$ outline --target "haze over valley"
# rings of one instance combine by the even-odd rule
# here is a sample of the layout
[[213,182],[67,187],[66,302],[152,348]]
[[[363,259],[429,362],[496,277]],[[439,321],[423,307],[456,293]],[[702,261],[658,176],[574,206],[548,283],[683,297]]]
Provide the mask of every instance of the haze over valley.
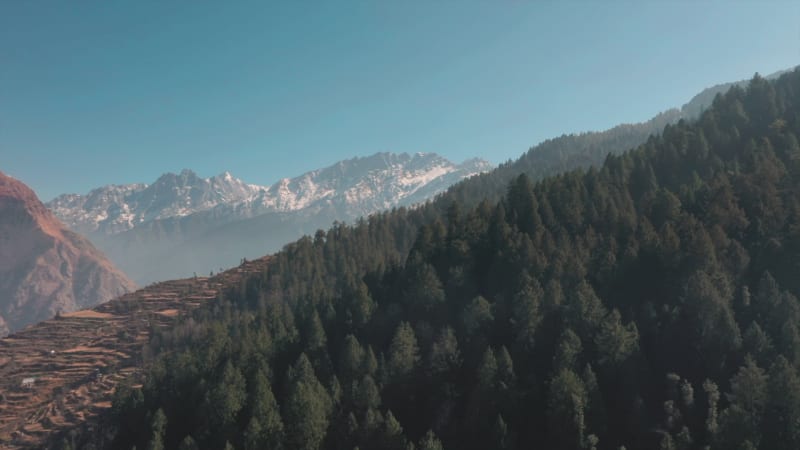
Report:
[[246,184],[229,173],[205,179],[188,170],[175,174],[165,174],[151,184],[115,185],[97,188],[85,195],[62,195],[47,203],[50,209],[74,230],[87,236],[140,285],[167,279],[186,277],[196,273],[207,273],[236,265],[244,258],[255,258],[278,250],[285,244],[306,234],[329,228],[335,221],[346,222],[380,211],[423,203],[456,182],[491,169],[489,162],[477,159],[455,164],[435,154],[400,154],[378,153],[368,157],[351,159],[293,178],[285,178],[270,186]]
[[145,0],[133,3],[0,2],[0,448],[64,450],[517,450],[535,448],[562,450],[797,450],[800,446],[800,58],[799,2],[465,2],[280,3],[255,1],[168,3]]

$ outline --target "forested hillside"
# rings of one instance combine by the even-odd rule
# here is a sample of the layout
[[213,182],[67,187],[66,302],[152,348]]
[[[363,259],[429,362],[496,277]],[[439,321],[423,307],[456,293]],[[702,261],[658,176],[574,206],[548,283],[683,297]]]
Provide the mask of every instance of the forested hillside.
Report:
[[[725,83],[704,89],[680,108],[669,109],[644,122],[618,125],[608,130],[575,134],[567,134],[543,141],[530,149],[519,159],[500,165],[496,170],[462,182],[450,189],[444,199],[449,202],[457,201],[463,205],[474,206],[483,198],[493,201],[499,201],[512,179],[523,172],[535,182],[545,177],[577,169],[588,169],[593,166],[601,166],[609,153],[617,155],[642,145],[652,135],[660,134],[666,125],[673,125],[682,119],[695,121],[710,106],[717,94],[725,93],[732,87],[745,88],[750,81],[744,80],[735,82]],[[767,75],[766,80],[773,80],[792,70],[786,70]]]
[[[609,156],[601,167],[538,180],[536,171],[513,177],[500,201],[475,202],[469,181],[424,208],[380,214],[350,226],[340,225],[287,246],[265,273],[248,279],[213,306],[151,341],[144,386],[119,389],[104,430],[63,438],[61,447],[260,449],[627,449],[795,449],[800,448],[800,316],[798,264],[800,260],[800,71],[771,82],[756,76],[745,90],[737,87],[715,100],[696,122],[679,121],[631,152]],[[492,187],[491,174],[475,181]]]
[[473,177],[454,186],[444,196],[444,200],[448,202],[456,201],[466,207],[475,207],[479,201],[486,199],[494,203],[500,200],[505,193],[506,188],[513,178],[524,172],[533,182],[560,173],[602,165],[608,154],[621,154],[646,142],[649,136],[658,134],[668,125],[678,122],[685,115],[677,109],[672,109],[659,114],[646,122],[619,125],[604,131],[575,134],[567,134],[543,141],[530,149],[517,160],[500,165],[496,170]]

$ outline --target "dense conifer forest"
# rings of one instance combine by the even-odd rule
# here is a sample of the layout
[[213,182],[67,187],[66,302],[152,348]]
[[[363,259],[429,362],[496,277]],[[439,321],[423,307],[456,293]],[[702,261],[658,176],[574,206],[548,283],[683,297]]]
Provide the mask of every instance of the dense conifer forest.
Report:
[[697,120],[669,125],[635,150],[609,155],[600,166],[545,177],[541,167],[519,162],[462,184],[422,208],[395,210],[303,238],[277,254],[267,272],[249,279],[174,329],[157,334],[146,350],[144,386],[119,388],[104,430],[63,439],[63,448],[354,450],[381,449],[794,449],[800,448],[800,200],[800,71],[771,82],[756,76],[746,89],[735,87],[717,99]]

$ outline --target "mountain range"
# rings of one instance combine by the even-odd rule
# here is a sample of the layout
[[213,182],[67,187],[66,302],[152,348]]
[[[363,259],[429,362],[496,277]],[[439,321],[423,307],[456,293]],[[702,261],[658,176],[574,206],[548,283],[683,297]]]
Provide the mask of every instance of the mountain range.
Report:
[[136,286],[83,237],[65,228],[39,200],[31,189],[18,180],[0,173],[0,336],[19,329],[29,324],[50,318],[59,313],[93,306],[133,290]]
[[[800,71],[771,82],[755,76],[746,89],[731,88],[695,120],[678,121],[630,152],[611,151],[600,168],[542,175],[524,170],[503,186],[504,172],[494,171],[464,182],[420,208],[392,211],[290,243],[251,273],[246,264],[223,275],[243,274],[188,319],[161,329],[142,349],[142,371],[116,386],[111,409],[78,432],[53,436],[54,448],[268,448],[331,450],[344,448],[497,449],[527,448],[580,449],[800,448],[800,307],[798,293],[800,156]],[[57,421],[23,415],[13,427],[16,436],[56,427]],[[172,300],[179,304],[196,302],[201,288],[177,289]],[[464,191],[496,199],[500,200],[461,202]],[[136,314],[136,301],[107,310]],[[142,293],[142,303],[151,304],[169,297]],[[113,339],[103,339],[101,348],[116,348]],[[530,158],[503,167],[527,167]],[[17,345],[35,336],[29,333],[11,342]],[[205,283],[203,276],[186,282]],[[73,326],[87,327],[88,318]]]
[[472,159],[457,165],[434,153],[399,154],[378,153],[371,156],[351,159],[292,178],[283,178],[269,187],[246,183],[227,172],[210,178],[203,178],[189,170],[163,175],[151,184],[114,185],[97,188],[85,195],[73,194],[62,195],[47,203],[48,207],[73,230],[87,236],[139,284],[211,271],[237,264],[244,258],[253,258],[277,250],[285,243],[321,228],[327,228],[335,221],[349,221],[382,210],[424,202],[460,180],[489,170],[493,167],[484,160]]
[[[168,299],[179,304],[196,302],[199,294],[216,301],[191,320],[160,331],[141,352],[156,363],[143,368],[142,383],[121,385],[114,397],[114,425],[102,432],[85,432],[85,440],[99,441],[112,435],[115,445],[193,448],[195,438],[205,447],[275,448],[270,439],[299,448],[406,448],[405,441],[420,441],[420,448],[450,448],[520,448],[543,441],[551,448],[585,448],[598,442],[642,448],[737,448],[734,444],[755,442],[764,448],[797,448],[800,404],[797,280],[798,102],[798,72],[771,83],[755,76],[746,89],[732,89],[722,97],[700,93],[690,104],[639,124],[621,125],[605,132],[563,136],[541,143],[515,162],[466,180],[422,208],[381,214],[288,244],[253,273],[241,267],[223,274],[244,276],[222,285],[226,294],[217,296],[198,286],[173,288]],[[348,161],[267,187],[246,184],[227,173],[204,179],[189,171],[163,176],[151,185],[110,186],[83,196],[61,196],[50,204],[74,229],[127,247],[128,256],[161,240],[170,248],[148,261],[154,266],[190,264],[203,258],[216,262],[280,234],[303,233],[310,219],[331,222],[336,215],[419,202],[443,185],[467,176],[419,160],[419,171],[408,161],[433,155],[377,155]],[[0,212],[3,247],[20,252],[14,226],[70,237],[33,196],[11,180]],[[133,300],[106,310],[131,315],[131,322],[149,323]],[[167,283],[136,298],[143,304],[164,300]],[[113,350],[122,333],[97,339],[98,346],[79,351]],[[112,314],[97,311],[70,320],[85,327]],[[39,335],[70,322],[64,318],[43,325]],[[28,331],[4,342],[19,346],[33,335]],[[25,215],[5,199],[23,197]],[[155,314],[173,318],[177,310],[166,306]],[[374,159],[405,160],[401,169]],[[25,417],[52,426],[49,416]],[[209,281],[200,276],[184,282],[201,284]],[[751,391],[761,406],[750,408]],[[601,164],[602,168],[561,172]]]
[[[217,270],[279,249],[287,242],[331,225],[335,221],[346,222],[378,211],[421,203],[462,180],[488,171],[493,166],[484,160],[474,158],[457,165],[434,153],[399,154],[378,153],[371,156],[351,159],[292,178],[284,178],[269,186],[246,183],[227,172],[205,179],[187,169],[178,174],[166,173],[150,184],[142,183],[103,186],[84,194],[64,194],[46,204],[71,230],[85,235],[139,284]],[[641,144],[668,125],[696,118],[711,105],[715,97],[734,86],[743,87],[747,81],[719,84],[703,90],[681,107],[667,110],[644,122],[620,125],[604,131],[564,135],[539,143],[515,162],[501,165],[492,177],[484,178],[494,186],[484,186],[480,180],[454,189],[452,194],[467,204],[486,198],[497,200],[513,175],[524,171],[536,179],[555,173],[602,164],[608,154],[618,154]],[[765,78],[774,79],[788,71],[780,71]]]

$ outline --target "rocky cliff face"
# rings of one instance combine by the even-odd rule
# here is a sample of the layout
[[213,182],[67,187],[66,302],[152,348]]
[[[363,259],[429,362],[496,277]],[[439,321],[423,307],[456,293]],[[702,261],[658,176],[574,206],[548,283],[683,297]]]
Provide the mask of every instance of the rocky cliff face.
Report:
[[19,181],[0,173],[0,336],[19,329],[29,324],[49,318],[59,312],[65,312],[95,305],[135,289],[134,283],[118,270],[86,239],[66,229],[46,207],[41,203],[32,190]]

